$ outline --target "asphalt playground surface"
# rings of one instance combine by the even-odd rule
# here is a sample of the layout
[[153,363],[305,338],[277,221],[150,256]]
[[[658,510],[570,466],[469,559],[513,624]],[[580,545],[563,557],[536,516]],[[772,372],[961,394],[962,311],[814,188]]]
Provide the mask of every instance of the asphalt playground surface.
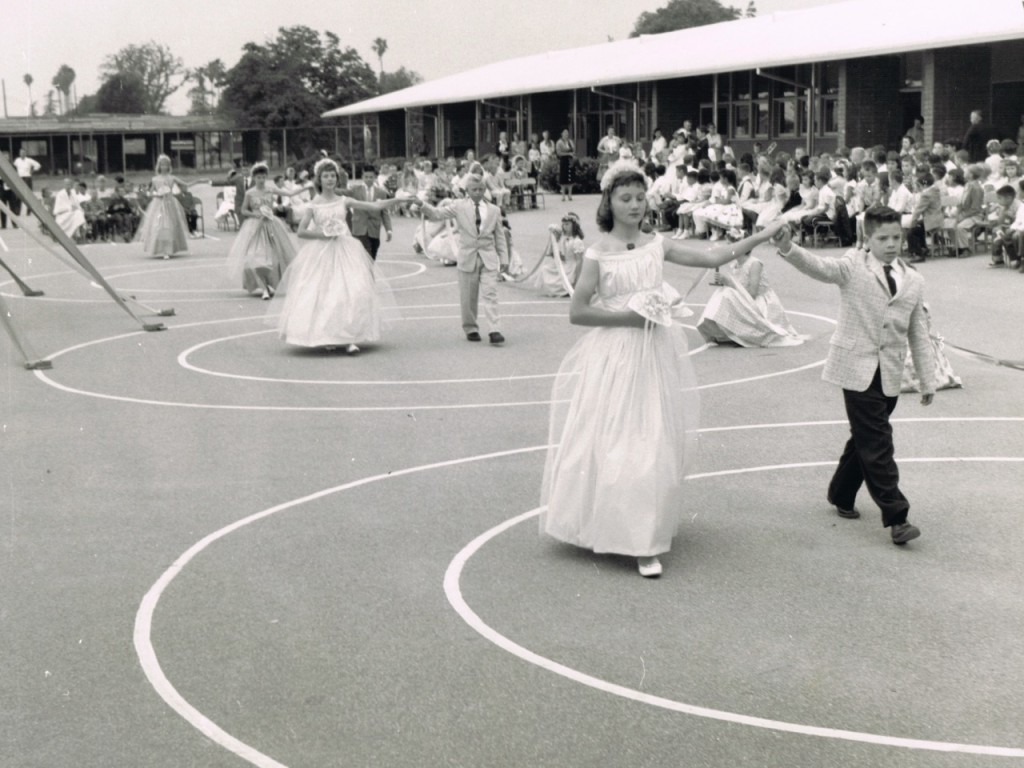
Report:
[[[987,268],[987,255],[922,264],[936,330],[962,351],[946,348],[965,388],[939,392],[932,407],[904,394],[894,415],[897,456],[920,540],[893,547],[866,492],[858,500],[861,520],[838,519],[823,492],[847,432],[840,390],[819,380],[839,301],[837,289],[804,278],[763,246],[757,253],[806,344],[782,349],[706,348],[688,331],[702,396],[700,460],[689,485],[688,516],[659,580],[642,580],[631,559],[592,555],[539,537],[536,520],[552,375],[581,330],[567,323],[568,302],[503,285],[504,347],[467,343],[460,332],[456,272],[412,253],[413,220],[400,217],[379,258],[401,308],[401,318],[359,356],[286,348],[264,321],[267,305],[228,282],[222,266],[235,233],[215,228],[211,190],[204,239],[190,241],[191,254],[168,261],[145,259],[139,245],[90,244],[82,250],[116,288],[155,308],[174,307],[165,332],[145,332],[104,294],[15,229],[2,231],[2,258],[45,296],[28,299],[0,272],[0,294],[37,355],[53,361],[52,371],[27,371],[6,334],[0,337],[3,397],[0,401],[0,765],[12,768],[440,766],[580,766],[988,768],[1024,765],[1024,397],[1023,274]],[[595,196],[564,203],[548,194],[546,209],[510,215],[517,248],[528,265],[541,253],[548,224],[575,209],[593,241]],[[670,266],[666,277],[685,292],[699,272]],[[713,289],[701,283],[690,298],[699,306]]]

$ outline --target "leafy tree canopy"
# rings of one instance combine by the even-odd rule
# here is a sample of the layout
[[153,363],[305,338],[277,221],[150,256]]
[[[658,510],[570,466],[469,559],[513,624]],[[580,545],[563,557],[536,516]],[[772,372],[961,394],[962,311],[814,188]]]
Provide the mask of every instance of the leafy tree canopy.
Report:
[[174,56],[168,46],[151,41],[141,45],[129,45],[107,57],[101,68],[101,73],[107,79],[117,76],[129,76],[142,86],[144,101],[144,114],[161,114],[167,98],[181,87],[183,81],[179,79],[184,73],[182,60]]
[[387,93],[403,89],[422,82],[424,80],[417,72],[406,69],[404,66],[393,72],[381,72],[380,93]]
[[322,112],[373,96],[378,92],[377,79],[372,69],[352,47],[341,47],[338,36],[330,32],[320,34],[304,25],[279,29],[276,39],[264,44],[247,43],[237,64],[227,72],[221,101],[224,108],[243,124],[271,127],[299,126],[317,122]]
[[[725,6],[717,0],[669,0],[668,4],[651,12],[643,12],[637,19],[630,37],[636,37],[642,35],[656,34],[721,22],[734,20],[741,17],[741,11],[731,6]],[[746,15],[751,16],[757,13],[752,0],[747,7]]]
[[128,114],[144,114],[147,106],[145,86],[136,76],[129,74],[121,74],[112,76],[105,80],[96,93],[96,111],[107,113]]

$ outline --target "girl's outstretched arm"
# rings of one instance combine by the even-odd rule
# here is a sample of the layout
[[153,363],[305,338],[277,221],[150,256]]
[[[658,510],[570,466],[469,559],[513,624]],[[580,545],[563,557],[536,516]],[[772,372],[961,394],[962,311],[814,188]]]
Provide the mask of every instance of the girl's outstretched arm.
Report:
[[718,267],[750,251],[759,244],[770,241],[782,226],[783,222],[775,222],[760,232],[735,243],[722,245],[706,250],[699,246],[692,245],[685,241],[678,241],[667,239],[664,242],[666,260],[679,265],[707,268]]

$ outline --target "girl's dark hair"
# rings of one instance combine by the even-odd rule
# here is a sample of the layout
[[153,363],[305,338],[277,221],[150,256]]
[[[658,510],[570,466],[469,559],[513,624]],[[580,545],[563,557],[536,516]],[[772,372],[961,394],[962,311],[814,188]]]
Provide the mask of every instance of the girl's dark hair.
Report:
[[710,173],[707,169],[703,168],[698,169],[697,179],[699,184],[705,184],[710,183],[711,180]]
[[735,171],[731,169],[723,169],[720,173],[720,178],[726,182],[727,186],[735,187],[737,183],[737,177]]
[[774,185],[775,184],[785,185],[785,179],[786,177],[785,172],[782,168],[776,167],[771,171],[769,182]]
[[578,216],[571,213],[566,215],[561,219],[561,223],[571,222],[572,226],[572,236],[584,240],[584,235]]
[[610,201],[612,195],[617,188],[632,185],[638,185],[646,190],[646,181],[639,169],[635,171],[628,171],[621,173],[615,177],[608,189],[602,192],[602,196],[595,217],[598,228],[601,232],[611,232],[614,222],[612,215]]

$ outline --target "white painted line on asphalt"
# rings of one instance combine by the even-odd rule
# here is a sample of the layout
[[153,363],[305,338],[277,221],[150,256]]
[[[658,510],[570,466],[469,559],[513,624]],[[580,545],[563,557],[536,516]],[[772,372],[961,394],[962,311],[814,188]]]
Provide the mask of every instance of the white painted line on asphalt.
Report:
[[[483,545],[508,529],[539,514],[538,508],[510,519],[481,534],[464,547],[449,564],[443,581],[445,593],[451,605],[469,626],[497,646],[527,662],[589,687],[643,703],[684,714],[777,731],[912,749],[1016,757],[1024,757],[1024,749],[911,739],[791,723],[701,707],[655,696],[599,679],[560,664],[518,645],[483,622],[462,597],[459,581],[463,567]],[[234,737],[189,703],[177,690],[163,672],[152,642],[152,621],[160,598],[173,581],[192,560],[215,542],[244,527],[273,515],[340,492],[377,482],[437,469],[546,450],[550,446],[540,445],[442,461],[378,474],[309,494],[242,518],[207,535],[183,553],[160,576],[143,597],[135,618],[133,642],[145,675],[160,697],[187,722],[217,744],[260,768],[286,768],[283,764]],[[691,480],[734,474],[820,466],[834,466],[834,460],[719,471],[692,475]],[[902,458],[900,462],[1024,462],[1021,457],[942,457],[938,458]]]
[[[917,739],[800,724],[703,707],[657,696],[601,679],[564,665],[526,649],[487,625],[466,602],[461,593],[460,578],[465,564],[489,541],[518,524],[539,515],[542,509],[538,508],[512,518],[481,534],[466,545],[450,563],[443,581],[445,593],[452,607],[469,626],[499,648],[529,663],[583,685],[630,700],[683,714],[741,725],[789,733],[906,749],[1006,757],[1024,757],[1024,749],[1017,748]],[[835,465],[835,460],[772,465],[694,474],[686,479],[694,480],[750,473]],[[939,457],[935,458],[901,458],[900,463],[1024,462],[1024,457]]]
[[133,634],[134,647],[145,675],[160,697],[187,722],[215,743],[230,751],[259,768],[287,768],[284,765],[231,735],[194,707],[180,694],[163,672],[152,642],[152,623],[155,610],[162,595],[174,579],[190,561],[216,541],[250,524],[275,514],[336,493],[379,481],[444,467],[538,451],[546,446],[510,450],[434,463],[375,475],[314,493],[270,508],[241,519],[206,536],[178,557],[145,594],[136,615]]

